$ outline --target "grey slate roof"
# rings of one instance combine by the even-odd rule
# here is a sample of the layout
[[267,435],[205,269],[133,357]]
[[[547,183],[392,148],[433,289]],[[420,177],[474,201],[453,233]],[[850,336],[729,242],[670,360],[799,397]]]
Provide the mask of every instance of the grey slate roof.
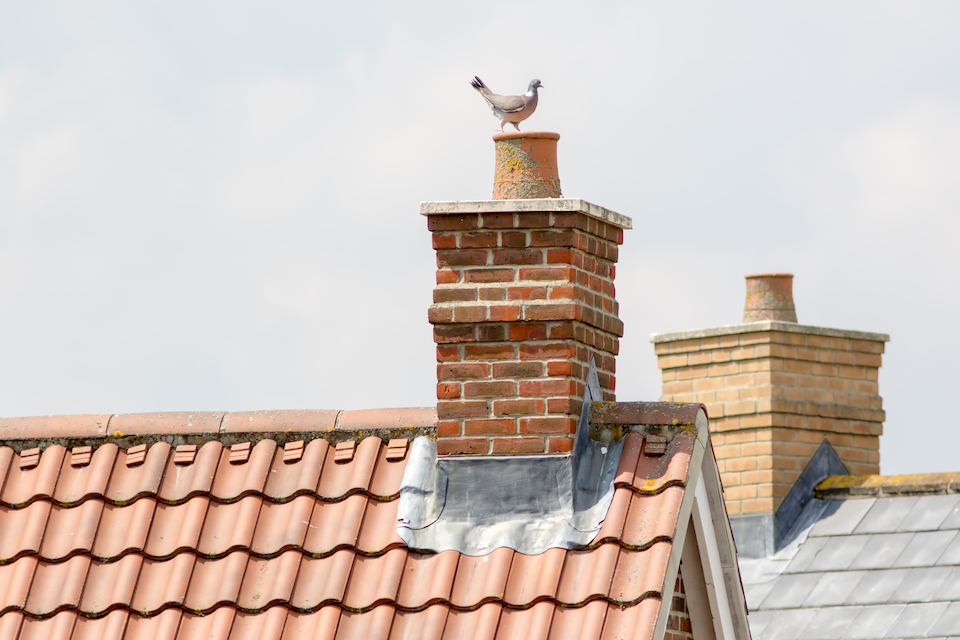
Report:
[[769,557],[739,559],[753,640],[849,640],[910,639],[960,637],[960,493],[933,495],[830,500],[812,499],[805,505],[787,545]]

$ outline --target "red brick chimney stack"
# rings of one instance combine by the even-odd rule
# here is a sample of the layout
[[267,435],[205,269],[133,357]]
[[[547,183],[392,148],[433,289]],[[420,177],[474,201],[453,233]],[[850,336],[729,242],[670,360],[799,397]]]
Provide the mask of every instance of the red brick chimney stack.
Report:
[[586,374],[591,356],[595,359],[605,400],[615,400],[615,358],[623,331],[614,289],[615,266],[623,230],[632,226],[631,219],[578,199],[561,198],[556,163],[557,134],[544,132],[495,134],[496,154],[494,201],[423,202],[420,213],[427,216],[437,256],[436,286],[429,316],[437,346],[438,450],[441,455],[467,454],[484,455],[570,452],[580,412]]

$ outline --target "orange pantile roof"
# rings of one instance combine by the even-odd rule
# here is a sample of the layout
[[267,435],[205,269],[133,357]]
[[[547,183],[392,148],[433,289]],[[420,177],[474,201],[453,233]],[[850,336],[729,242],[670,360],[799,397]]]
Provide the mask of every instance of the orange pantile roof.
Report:
[[[628,434],[616,475],[614,499],[597,537],[586,547],[527,556],[505,547],[475,558],[452,551],[433,553],[409,549],[397,534],[397,508],[407,457],[407,439],[374,436],[331,443],[311,431],[283,431],[284,422],[260,415],[256,427],[273,426],[262,440],[233,442],[226,438],[181,443],[182,437],[139,444],[104,442],[96,446],[39,442],[42,453],[23,446],[0,448],[0,638],[232,638],[282,639],[293,638],[544,638],[651,638],[658,615],[697,433],[683,431],[663,447],[663,438],[650,438],[647,452],[643,434]],[[172,421],[158,415],[101,418],[100,436],[115,424],[142,425],[156,433],[189,433],[182,415]],[[254,414],[188,420],[207,434],[245,431]],[[47,420],[46,437],[64,439],[72,434]],[[378,428],[373,415],[350,417],[365,430]],[[393,416],[383,429],[403,427]],[[41,437],[21,430],[19,438]]]

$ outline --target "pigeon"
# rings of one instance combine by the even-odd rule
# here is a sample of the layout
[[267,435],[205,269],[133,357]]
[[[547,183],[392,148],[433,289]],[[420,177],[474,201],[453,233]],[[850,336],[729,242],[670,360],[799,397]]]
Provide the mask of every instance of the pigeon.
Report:
[[527,92],[521,96],[503,96],[492,93],[479,77],[475,76],[470,85],[478,91],[490,107],[493,113],[501,122],[501,132],[503,132],[503,126],[507,123],[511,123],[519,131],[518,123],[530,117],[536,109],[538,101],[537,89],[543,87],[539,79],[535,79],[530,82]]

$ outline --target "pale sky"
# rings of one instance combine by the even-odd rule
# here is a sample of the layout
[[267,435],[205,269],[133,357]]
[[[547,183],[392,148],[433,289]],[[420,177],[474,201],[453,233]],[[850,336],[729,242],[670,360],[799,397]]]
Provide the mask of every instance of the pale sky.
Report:
[[879,382],[887,414],[881,452],[882,473],[960,471],[960,434],[955,413],[960,361],[960,221],[960,4],[953,2],[648,2],[476,4],[473,10],[448,2],[251,2],[230,2],[2,3],[0,18],[0,416],[156,411],[425,406],[435,403],[435,354],[426,313],[433,285],[434,256],[419,201],[490,198],[496,121],[467,82],[477,74],[498,93],[520,93],[534,76],[545,83],[537,113],[523,127],[558,131],[562,191],[634,218],[622,249],[616,289],[626,330],[618,363],[618,400],[658,399],[661,385],[649,334],[740,322],[745,273],[792,271],[800,323],[891,334]]

